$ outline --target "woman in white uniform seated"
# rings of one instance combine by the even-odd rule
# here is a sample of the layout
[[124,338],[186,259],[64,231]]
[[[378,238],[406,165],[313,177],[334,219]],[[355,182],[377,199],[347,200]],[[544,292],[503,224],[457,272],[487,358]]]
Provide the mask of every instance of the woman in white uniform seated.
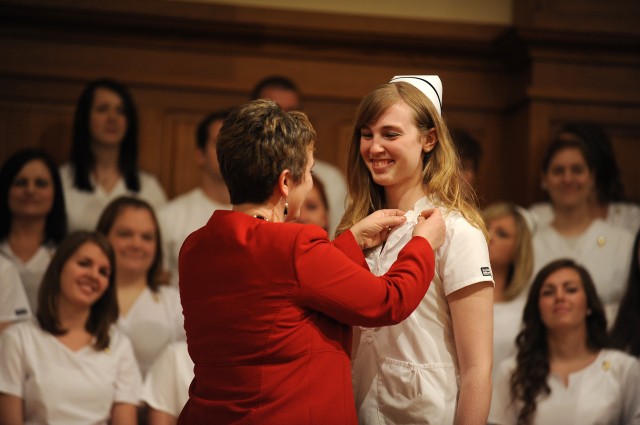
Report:
[[164,190],[155,176],[140,170],[138,166],[138,124],[137,113],[132,96],[125,85],[110,79],[93,80],[86,86],[78,100],[74,116],[73,135],[69,163],[63,164],[60,169],[68,215],[70,231],[77,230],[93,230],[102,211],[110,201],[120,196],[127,195],[143,198],[155,208],[165,205],[167,199]]
[[143,376],[163,349],[172,342],[186,339],[179,294],[176,288],[167,286],[167,276],[162,269],[162,257],[161,238],[157,220],[152,207],[146,202],[138,198],[128,197],[120,197],[107,206],[99,220],[97,230],[107,236],[114,250],[116,261],[116,287],[120,316],[117,323],[118,328],[130,338]]
[[640,363],[633,357],[621,351],[606,348],[608,344],[605,313],[590,276],[586,269],[571,260],[560,259],[547,265],[536,275],[529,294],[523,316],[523,329],[517,337],[517,357],[506,360],[499,367],[489,423],[502,425],[521,424],[570,424],[593,425],[640,424]]
[[67,234],[67,219],[61,181],[55,162],[45,151],[29,148],[16,152],[7,159],[0,170],[0,252],[12,261],[18,269],[24,289],[30,304],[31,311],[36,311],[38,289],[56,247]]
[[79,232],[71,235],[61,243],[47,270],[39,292],[37,319],[15,324],[4,331],[0,336],[0,423],[9,425],[29,423],[36,424],[134,424],[142,381],[129,339],[113,327],[118,315],[113,272],[114,259],[112,250],[105,238],[97,233]]

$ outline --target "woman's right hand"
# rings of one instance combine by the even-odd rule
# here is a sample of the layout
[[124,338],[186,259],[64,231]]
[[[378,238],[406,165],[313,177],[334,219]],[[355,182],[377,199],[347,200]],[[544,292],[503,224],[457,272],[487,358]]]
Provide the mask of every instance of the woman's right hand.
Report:
[[420,236],[427,239],[434,251],[441,247],[445,240],[446,226],[440,210],[436,208],[432,209],[424,210],[418,218],[418,222],[413,231],[413,236]]

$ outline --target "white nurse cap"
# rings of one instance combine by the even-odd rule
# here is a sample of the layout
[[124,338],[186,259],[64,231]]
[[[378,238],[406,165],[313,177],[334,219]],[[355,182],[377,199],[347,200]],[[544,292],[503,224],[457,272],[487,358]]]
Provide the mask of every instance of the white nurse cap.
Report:
[[409,83],[420,90],[434,105],[440,115],[442,114],[442,94],[443,90],[440,78],[436,75],[407,75],[403,76],[394,76],[389,83],[404,82]]

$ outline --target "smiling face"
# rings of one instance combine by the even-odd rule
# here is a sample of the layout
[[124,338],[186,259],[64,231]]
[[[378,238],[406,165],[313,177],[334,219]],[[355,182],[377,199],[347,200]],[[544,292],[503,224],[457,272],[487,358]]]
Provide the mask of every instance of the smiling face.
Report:
[[9,189],[8,198],[8,207],[13,217],[28,218],[36,218],[45,219],[53,207],[55,193],[53,181],[52,177],[46,165],[42,160],[35,159],[26,163],[15,177]]
[[413,112],[406,103],[399,101],[386,110],[374,124],[360,129],[360,154],[375,182],[389,190],[407,191],[422,184],[423,155],[432,149],[435,141],[431,141],[431,137],[421,134],[414,121]]
[[573,147],[560,150],[552,157],[547,170],[543,175],[543,183],[547,187],[550,198],[555,206],[572,208],[583,205],[587,205],[594,188],[594,177],[581,150]]
[[92,142],[99,145],[108,146],[118,146],[125,137],[128,125],[123,102],[120,96],[115,92],[105,88],[96,88],[90,112],[89,126]]
[[86,242],[79,247],[69,258],[63,266],[60,277],[60,303],[81,308],[90,308],[104,293],[108,287],[109,283],[109,277],[112,272],[109,259],[102,249],[98,245],[93,242]]
[[580,275],[574,268],[561,268],[549,275],[540,288],[539,308],[542,321],[548,331],[554,331],[581,328],[586,328],[586,318],[588,309],[587,298]]
[[157,236],[157,227],[150,212],[146,208],[124,207],[117,216],[107,236],[115,252],[116,261],[117,277],[122,273],[123,275],[136,276],[146,275],[150,269],[156,256]]
[[490,260],[492,267],[509,267],[513,262],[515,258],[515,254],[517,239],[517,227],[515,219],[512,215],[507,214],[491,219],[487,224],[487,229],[490,236],[488,246]]

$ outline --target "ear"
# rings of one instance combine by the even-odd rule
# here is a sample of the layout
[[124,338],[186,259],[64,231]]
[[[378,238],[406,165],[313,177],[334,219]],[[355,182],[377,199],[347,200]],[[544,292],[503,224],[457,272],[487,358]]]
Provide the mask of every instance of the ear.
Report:
[[289,169],[284,169],[280,174],[277,185],[277,191],[279,191],[282,197],[287,198],[289,191],[292,187],[292,182],[291,173]]
[[423,152],[427,153],[433,150],[438,141],[438,139],[437,132],[435,128],[431,128],[422,138]]

